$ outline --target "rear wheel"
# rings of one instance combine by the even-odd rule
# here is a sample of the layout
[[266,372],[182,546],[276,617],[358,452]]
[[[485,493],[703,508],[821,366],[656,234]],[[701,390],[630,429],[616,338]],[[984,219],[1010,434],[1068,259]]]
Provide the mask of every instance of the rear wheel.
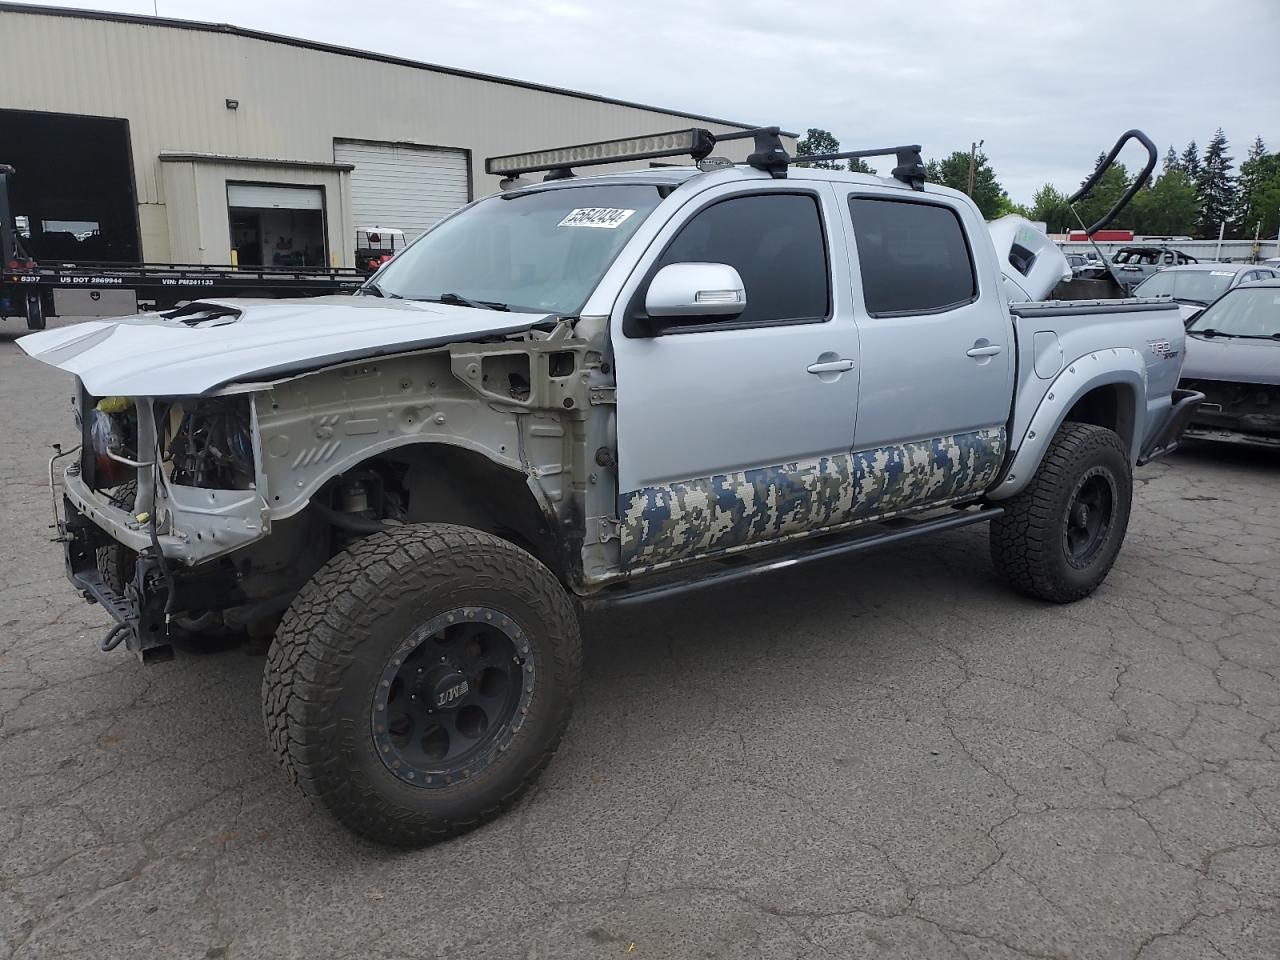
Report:
[[1005,514],[991,523],[990,546],[994,564],[1019,592],[1053,602],[1070,602],[1087,596],[1102,582],[1114,563],[1124,539],[1131,507],[1132,477],[1127,453],[1120,437],[1111,430],[1091,424],[1066,423],[1052,441],[1036,475],[1022,492],[1004,503]]
[[365,538],[331,560],[297,596],[281,624],[268,658],[263,685],[264,719],[270,741],[294,784],[354,832],[392,846],[417,846],[466,831],[498,815],[529,787],[553,754],[567,724],[582,662],[577,622],[566,593],[551,572],[529,554],[504,540],[469,528],[440,524],[409,525]]

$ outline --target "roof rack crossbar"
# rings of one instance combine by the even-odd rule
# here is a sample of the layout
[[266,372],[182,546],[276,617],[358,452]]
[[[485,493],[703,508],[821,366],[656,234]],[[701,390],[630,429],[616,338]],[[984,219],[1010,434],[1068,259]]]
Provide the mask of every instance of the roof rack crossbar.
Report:
[[894,178],[910,186],[914,190],[922,190],[925,179],[925,168],[921,154],[921,144],[890,147],[800,156],[794,158],[794,163],[805,163],[886,156],[895,156],[897,165],[892,172]]

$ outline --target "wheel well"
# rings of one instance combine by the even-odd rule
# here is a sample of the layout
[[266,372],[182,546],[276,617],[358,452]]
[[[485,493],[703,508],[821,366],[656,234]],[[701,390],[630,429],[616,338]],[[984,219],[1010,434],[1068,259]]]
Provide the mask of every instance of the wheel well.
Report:
[[1096,387],[1079,398],[1065,417],[1065,421],[1092,424],[1110,429],[1120,436],[1127,450],[1131,450],[1133,445],[1135,418],[1135,398],[1132,388],[1125,384],[1116,383]]
[[354,472],[372,468],[394,479],[402,499],[403,517],[408,522],[435,522],[454,523],[492,533],[530,552],[564,581],[566,573],[564,552],[560,548],[559,523],[544,513],[522,473],[496,464],[482,454],[449,444],[425,444],[401,448],[372,458],[353,468]]

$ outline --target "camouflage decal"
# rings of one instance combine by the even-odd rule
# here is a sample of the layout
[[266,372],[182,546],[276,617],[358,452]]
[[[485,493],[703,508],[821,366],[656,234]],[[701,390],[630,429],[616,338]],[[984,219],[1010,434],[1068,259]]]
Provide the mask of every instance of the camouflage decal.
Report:
[[742,471],[648,488],[620,495],[622,563],[627,569],[661,567],[696,557],[722,553],[753,545],[885,517],[913,508],[959,499],[981,492],[995,479],[1005,452],[1005,429],[991,428],[958,435]]

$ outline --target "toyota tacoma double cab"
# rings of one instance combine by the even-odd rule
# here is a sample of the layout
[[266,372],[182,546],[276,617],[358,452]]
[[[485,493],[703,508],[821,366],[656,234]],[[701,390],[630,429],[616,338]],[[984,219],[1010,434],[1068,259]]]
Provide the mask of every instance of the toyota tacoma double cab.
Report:
[[[633,603],[987,520],[993,564],[1019,592],[1051,602],[1077,601],[1098,587],[1115,561],[1130,519],[1133,466],[1172,449],[1201,395],[1177,390],[1184,332],[1171,301],[1036,302],[1071,273],[1060,253],[1028,224],[1003,226],[999,248],[969,197],[925,182],[918,147],[892,148],[898,164],[890,178],[796,165],[773,128],[760,129],[746,164],[710,156],[717,137],[700,129],[489,159],[503,189],[444,219],[379,270],[355,296],[288,301],[212,300],[117,320],[91,320],[20,339],[30,356],[73,374],[81,443],[49,464],[69,579],[115,621],[102,647],[126,646],[147,661],[167,654],[175,630],[195,639],[223,629],[271,638],[261,692],[267,739],[294,784],[350,829],[388,845],[420,845],[484,823],[518,798],[549,760],[566,726],[581,667],[578,615],[583,606]],[[695,164],[576,177],[572,167],[683,154]]]

